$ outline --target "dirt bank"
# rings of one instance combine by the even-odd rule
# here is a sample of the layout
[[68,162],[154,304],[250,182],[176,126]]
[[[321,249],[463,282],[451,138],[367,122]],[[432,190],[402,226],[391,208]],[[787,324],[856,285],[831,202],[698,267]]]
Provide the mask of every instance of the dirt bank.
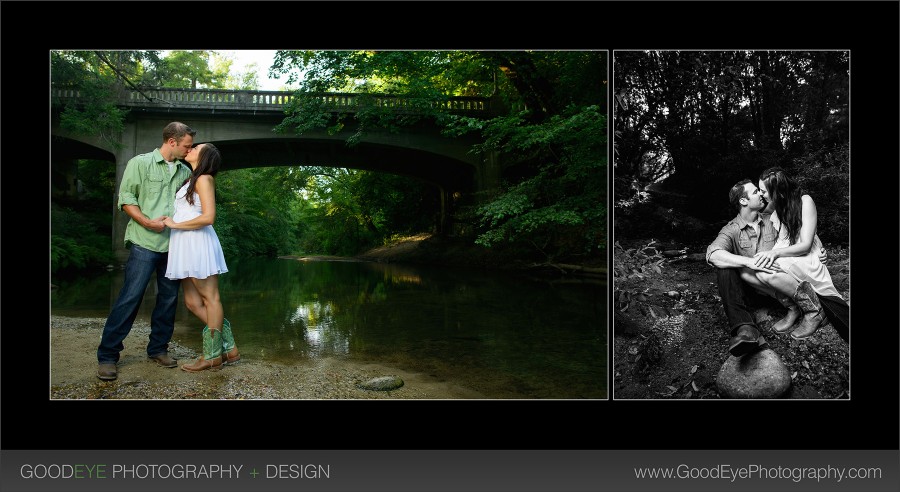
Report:
[[570,260],[563,262],[547,262],[546,258],[534,251],[513,251],[498,245],[488,248],[474,244],[468,239],[435,236],[430,234],[419,234],[394,241],[387,245],[374,248],[357,256],[358,260],[388,263],[407,263],[436,265],[450,267],[479,268],[487,270],[514,270],[550,276],[574,276],[601,279],[605,280],[607,276],[605,256],[582,257],[577,260]]

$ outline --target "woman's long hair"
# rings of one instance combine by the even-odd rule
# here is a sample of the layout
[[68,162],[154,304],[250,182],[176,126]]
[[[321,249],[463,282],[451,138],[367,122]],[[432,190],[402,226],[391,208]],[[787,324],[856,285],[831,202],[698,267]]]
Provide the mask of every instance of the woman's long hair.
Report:
[[208,174],[214,177],[218,173],[221,163],[221,155],[217,148],[212,143],[204,143],[199,151],[198,164],[197,168],[193,170],[191,176],[185,181],[190,183],[186,192],[186,199],[192,206],[194,203],[194,196],[196,181],[202,174]]
[[773,167],[764,171],[760,176],[760,181],[764,183],[770,200],[774,203],[774,208],[781,222],[782,227],[786,227],[790,245],[797,243],[802,223],[802,212],[801,191],[797,182],[780,167]]

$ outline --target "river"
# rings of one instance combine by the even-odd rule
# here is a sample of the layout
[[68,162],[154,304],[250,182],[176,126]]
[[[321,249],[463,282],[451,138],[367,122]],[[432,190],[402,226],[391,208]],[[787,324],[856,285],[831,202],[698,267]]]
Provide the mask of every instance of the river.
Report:
[[[229,272],[220,276],[220,290],[226,317],[231,321],[242,356],[289,363],[314,358],[336,357],[395,366],[474,389],[490,398],[563,399],[605,399],[607,394],[607,361],[606,284],[594,281],[536,279],[520,273],[351,261],[301,261],[297,259],[254,258],[229,260]],[[121,270],[90,277],[52,279],[51,314],[63,316],[106,317],[122,283]],[[180,302],[176,318],[175,342],[199,350],[202,325]],[[150,319],[155,292],[154,280],[137,316]]]

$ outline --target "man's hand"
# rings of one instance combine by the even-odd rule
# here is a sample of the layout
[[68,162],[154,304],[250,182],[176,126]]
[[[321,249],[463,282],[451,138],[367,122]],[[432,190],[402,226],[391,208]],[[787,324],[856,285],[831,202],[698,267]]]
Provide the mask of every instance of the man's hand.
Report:
[[166,227],[164,221],[169,217],[165,216],[161,216],[151,220],[146,227],[146,228],[155,232],[160,233],[164,231]]
[[827,254],[826,250],[823,246],[820,250],[819,254],[819,258],[820,262],[824,264],[827,260]]
[[777,253],[773,250],[768,251],[756,253],[753,258],[753,261],[756,266],[767,268],[771,268],[772,265],[775,265],[775,261],[778,257]]
[[756,256],[752,258],[746,258],[746,264],[745,266],[753,270],[772,274],[784,272],[779,265],[773,261],[768,264],[766,264],[758,259],[757,260]]

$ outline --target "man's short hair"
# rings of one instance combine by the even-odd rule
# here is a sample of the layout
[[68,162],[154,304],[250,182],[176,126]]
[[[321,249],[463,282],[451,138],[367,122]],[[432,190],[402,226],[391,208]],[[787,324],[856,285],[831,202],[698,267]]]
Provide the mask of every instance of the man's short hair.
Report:
[[739,200],[742,198],[749,198],[745,185],[753,182],[749,179],[743,179],[737,183],[730,189],[729,194],[729,200],[732,206],[736,208],[740,212],[741,206]]
[[197,132],[187,125],[178,121],[172,122],[165,126],[163,130],[163,143],[167,142],[169,138],[175,138],[176,142],[180,142],[185,135],[195,136]]

